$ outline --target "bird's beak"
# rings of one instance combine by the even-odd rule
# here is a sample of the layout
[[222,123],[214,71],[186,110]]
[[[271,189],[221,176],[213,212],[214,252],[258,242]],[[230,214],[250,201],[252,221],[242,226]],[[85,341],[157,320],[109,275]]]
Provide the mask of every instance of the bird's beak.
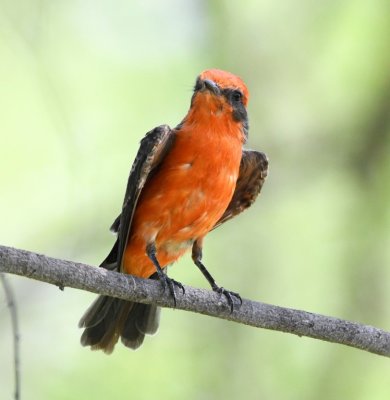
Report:
[[221,91],[217,84],[213,81],[209,79],[205,79],[204,81],[203,79],[204,88],[209,91],[215,95],[219,96],[221,93]]

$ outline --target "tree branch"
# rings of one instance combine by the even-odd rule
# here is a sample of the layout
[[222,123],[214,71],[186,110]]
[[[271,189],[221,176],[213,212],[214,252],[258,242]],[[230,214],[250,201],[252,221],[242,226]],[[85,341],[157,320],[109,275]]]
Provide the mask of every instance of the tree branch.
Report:
[[[243,300],[242,306],[230,313],[230,309],[224,298],[213,292],[185,286],[185,295],[178,294],[176,308],[203,314],[245,324],[256,327],[280,331],[346,345],[380,355],[390,357],[390,333],[374,327],[340,319],[248,300]],[[53,258],[31,252],[0,246],[0,272],[10,273],[53,284],[61,288],[70,287],[141,303],[154,303],[164,307],[173,308],[173,301],[167,289],[164,294],[158,281],[138,278],[134,276],[113,272],[83,264]]]
[[14,377],[15,383],[14,400],[20,400],[20,390],[21,386],[20,373],[20,357],[19,340],[20,336],[19,332],[18,319],[17,308],[14,294],[11,287],[8,282],[4,273],[0,273],[0,280],[2,284],[10,312],[11,319],[11,323],[13,335],[14,365]]

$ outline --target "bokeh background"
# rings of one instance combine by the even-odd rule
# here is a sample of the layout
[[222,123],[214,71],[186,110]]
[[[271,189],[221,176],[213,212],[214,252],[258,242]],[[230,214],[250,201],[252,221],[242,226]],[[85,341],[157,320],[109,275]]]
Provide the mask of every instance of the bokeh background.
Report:
[[[107,229],[120,210],[127,177],[141,137],[152,127],[164,123],[174,126],[185,116],[196,76],[205,68],[216,67],[235,72],[245,80],[251,91],[249,147],[265,151],[270,158],[270,174],[259,200],[248,212],[209,235],[205,249],[205,263],[223,285],[248,298],[367,323],[390,330],[390,4],[388,0],[288,1],[180,1],[0,0],[0,243],[57,257],[98,265],[115,241]],[[388,399],[390,395],[390,360],[338,345],[253,328],[180,311],[163,310],[159,335],[147,339],[140,351],[132,352],[119,345],[111,357],[80,347],[77,321],[95,295],[70,289],[60,292],[57,287],[9,276],[19,307],[21,332],[22,397],[26,399],[239,399]],[[11,325],[3,291],[0,295],[0,399],[11,399],[13,390]],[[183,258],[169,273],[177,279],[192,286],[209,287],[188,256]]]

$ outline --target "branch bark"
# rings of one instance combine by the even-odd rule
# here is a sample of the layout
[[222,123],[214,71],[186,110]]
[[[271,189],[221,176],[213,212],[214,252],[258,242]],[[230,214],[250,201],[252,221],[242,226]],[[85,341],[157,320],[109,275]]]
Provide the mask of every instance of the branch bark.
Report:
[[[244,299],[242,305],[231,313],[228,305],[224,298],[211,291],[185,286],[185,294],[178,293],[176,308],[199,313],[232,321],[256,327],[291,333],[300,336],[305,336],[330,342],[338,343],[380,355],[390,357],[390,333],[374,327],[327,316],[267,304]],[[144,279],[82,264],[49,257],[35,253],[3,246],[0,246],[0,272],[9,273],[57,285],[59,288],[70,287],[141,303],[154,303],[164,307],[173,308],[173,302],[168,290],[162,293],[162,288],[158,281]]]
[[14,363],[14,376],[15,384],[14,399],[19,400],[20,398],[21,381],[20,374],[20,352],[19,337],[20,339],[19,329],[17,307],[14,294],[12,289],[7,280],[6,275],[0,272],[0,280],[2,284],[10,312],[11,322],[13,337]]

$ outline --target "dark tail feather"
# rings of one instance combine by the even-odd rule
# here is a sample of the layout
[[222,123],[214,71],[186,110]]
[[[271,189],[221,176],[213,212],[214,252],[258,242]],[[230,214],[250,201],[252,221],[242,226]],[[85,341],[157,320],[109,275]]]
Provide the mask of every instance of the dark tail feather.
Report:
[[133,307],[126,320],[124,326],[121,336],[121,340],[124,345],[133,349],[140,347],[146,334],[150,334],[151,335],[156,333],[159,325],[160,309],[161,308],[154,305],[150,305],[138,303],[133,303]]
[[[86,311],[79,323],[79,328],[85,328],[81,338],[81,344],[84,346],[91,346],[91,350],[102,350],[107,354],[111,354],[120,337],[124,345],[133,349],[140,347],[144,340],[145,334],[152,334],[156,333],[159,324],[160,308],[154,305],[141,304],[118,299],[106,296],[99,296]],[[109,254],[99,267],[118,271],[117,261],[118,247],[118,239]],[[157,279],[159,275],[153,274],[149,279]],[[120,222],[118,217],[113,226]]]
[[112,353],[115,345],[121,336],[123,345],[136,350],[143,342],[145,334],[153,334],[157,331],[159,322],[159,306],[130,302],[106,296],[99,296],[82,317],[78,326],[85,329],[81,337],[81,344],[84,346],[91,346],[92,350],[102,350],[108,354]]

